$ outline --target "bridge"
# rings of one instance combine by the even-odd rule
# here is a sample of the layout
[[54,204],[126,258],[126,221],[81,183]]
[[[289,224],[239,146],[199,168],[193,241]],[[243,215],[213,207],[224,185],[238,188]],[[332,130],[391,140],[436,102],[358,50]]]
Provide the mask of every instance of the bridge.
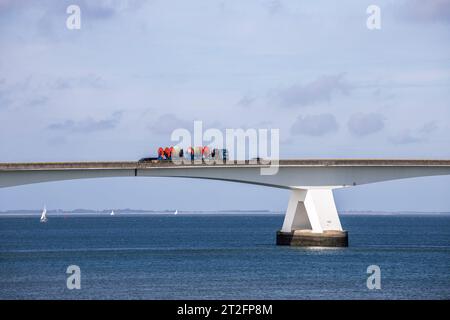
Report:
[[78,179],[117,177],[171,177],[209,179],[251,184],[287,189],[291,192],[282,228],[277,234],[277,244],[282,245],[317,246],[348,246],[348,234],[342,228],[332,193],[333,189],[391,180],[438,175],[450,175],[450,160],[374,159],[309,159],[293,160],[279,160],[277,173],[273,175],[262,175],[261,170],[269,165],[244,161],[230,161],[220,164],[191,163],[175,164],[169,161],[158,161],[140,162],[132,161],[110,162],[57,162],[35,163],[0,163],[0,188],[45,182]]

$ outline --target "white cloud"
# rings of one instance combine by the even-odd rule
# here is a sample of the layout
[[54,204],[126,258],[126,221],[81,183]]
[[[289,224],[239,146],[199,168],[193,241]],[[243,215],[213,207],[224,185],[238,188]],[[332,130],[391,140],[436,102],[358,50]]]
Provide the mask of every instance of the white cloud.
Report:
[[122,117],[122,112],[118,111],[113,113],[109,118],[97,120],[92,118],[88,118],[81,120],[77,121],[73,120],[66,120],[62,122],[50,124],[47,129],[58,131],[63,131],[75,133],[89,134],[97,131],[101,131],[113,129],[117,127]]
[[152,132],[156,134],[165,135],[169,135],[176,129],[181,128],[185,128],[187,129],[192,127],[193,123],[179,118],[176,115],[168,113],[170,114],[165,114],[161,115],[148,125],[148,129]]
[[353,135],[358,136],[363,136],[375,133],[382,130],[384,126],[385,117],[383,115],[375,113],[366,113],[368,114],[360,113],[354,113],[350,118],[347,124],[349,130]]
[[437,125],[436,121],[430,121],[417,128],[413,130],[409,129],[406,129],[390,137],[390,141],[395,144],[410,144],[423,142],[427,140],[432,133],[438,129],[438,125]]
[[333,95],[337,93],[347,95],[352,87],[348,83],[344,81],[344,74],[338,74],[336,75],[328,75],[322,76],[311,82],[305,84],[292,86],[280,92],[279,97],[283,106],[289,107],[313,105],[325,101],[330,101]]
[[291,134],[296,135],[322,136],[333,132],[337,131],[339,126],[334,115],[330,114],[320,114],[316,115],[305,115],[307,116],[300,115],[293,124],[291,128]]
[[412,22],[418,22],[435,23],[437,22],[450,23],[450,0],[407,0],[398,8],[400,15]]

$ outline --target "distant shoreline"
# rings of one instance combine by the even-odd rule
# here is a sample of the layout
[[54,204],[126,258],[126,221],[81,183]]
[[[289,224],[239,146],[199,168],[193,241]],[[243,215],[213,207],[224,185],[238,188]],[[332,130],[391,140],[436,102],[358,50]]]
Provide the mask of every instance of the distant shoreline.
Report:
[[[110,216],[111,210],[114,210],[115,216],[152,216],[156,215],[165,216],[173,216],[176,209],[159,211],[155,210],[142,210],[120,209],[96,210],[81,209],[71,210],[64,210],[58,209],[56,210],[47,210],[48,215],[56,217],[65,217],[78,216],[89,217]],[[412,211],[387,211],[354,210],[350,211],[339,211],[339,214],[343,216],[445,216],[450,215],[450,212],[434,212]],[[177,214],[180,215],[241,215],[284,215],[285,211],[257,210],[178,210]],[[5,211],[0,211],[0,218],[15,217],[37,217],[41,215],[41,210],[7,210]]]

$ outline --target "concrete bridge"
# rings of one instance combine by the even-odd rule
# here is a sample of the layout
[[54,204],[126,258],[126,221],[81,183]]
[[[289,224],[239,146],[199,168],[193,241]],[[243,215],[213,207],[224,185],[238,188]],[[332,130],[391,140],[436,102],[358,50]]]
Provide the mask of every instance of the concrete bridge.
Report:
[[260,169],[269,166],[258,163],[228,161],[224,164],[198,164],[192,163],[177,165],[169,161],[165,162],[156,161],[146,162],[64,162],[42,163],[0,163],[0,188],[43,182],[79,179],[115,177],[176,177],[221,180],[280,188],[290,189],[291,193],[282,228],[277,234],[277,244],[284,245],[325,246],[348,246],[348,234],[342,228],[333,197],[332,189],[391,180],[427,176],[450,175],[450,160],[351,159],[305,159],[303,160],[280,160],[277,175],[262,175]]

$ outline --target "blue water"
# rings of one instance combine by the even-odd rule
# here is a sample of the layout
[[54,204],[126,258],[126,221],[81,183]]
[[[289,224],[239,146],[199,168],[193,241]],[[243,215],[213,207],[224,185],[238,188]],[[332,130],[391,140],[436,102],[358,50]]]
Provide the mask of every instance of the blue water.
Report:
[[[184,215],[172,216],[51,217],[46,224],[39,223],[38,218],[0,218],[0,299],[7,299],[401,299],[450,299],[450,216],[342,216],[343,227],[349,231],[350,247],[337,249],[280,247],[275,245],[275,233],[282,225],[283,215]],[[81,290],[68,290],[66,286],[66,267],[73,264],[81,267]],[[369,290],[366,285],[368,265],[377,264],[381,269],[381,290]]]

